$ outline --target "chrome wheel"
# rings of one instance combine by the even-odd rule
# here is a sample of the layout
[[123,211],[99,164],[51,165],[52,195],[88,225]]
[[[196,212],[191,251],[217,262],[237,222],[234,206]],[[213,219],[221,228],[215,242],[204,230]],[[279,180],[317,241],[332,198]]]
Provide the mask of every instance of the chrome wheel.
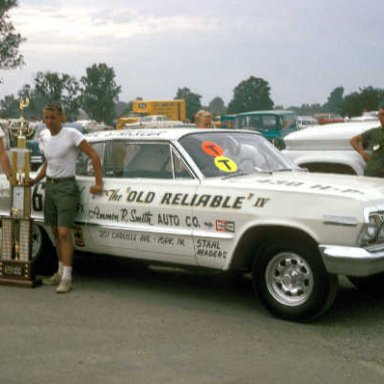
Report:
[[311,268],[304,258],[295,253],[287,252],[283,252],[275,255],[268,263],[265,272],[265,280],[267,289],[274,299],[283,305],[292,307],[301,305],[307,301],[311,295],[314,283],[314,277]]

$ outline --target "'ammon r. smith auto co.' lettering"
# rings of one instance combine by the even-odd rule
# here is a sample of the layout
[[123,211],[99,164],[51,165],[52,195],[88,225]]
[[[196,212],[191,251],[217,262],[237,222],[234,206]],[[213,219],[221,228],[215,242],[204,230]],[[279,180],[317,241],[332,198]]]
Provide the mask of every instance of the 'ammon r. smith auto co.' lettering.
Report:
[[150,211],[146,211],[142,213],[137,213],[136,209],[129,210],[127,209],[121,209],[119,214],[114,212],[105,212],[101,211],[97,205],[93,210],[88,211],[89,218],[92,219],[117,222],[122,222],[126,223],[130,222],[135,223],[143,223],[147,224],[152,225],[152,219],[153,215]]
[[127,209],[121,209],[121,220],[122,222],[143,223],[147,224],[152,225],[152,219],[153,215],[150,211],[146,211],[140,214],[138,214],[136,209],[129,210]]
[[103,220],[105,220],[119,222],[119,215],[115,213],[111,212],[102,212],[98,206],[96,206],[93,210],[89,210],[88,213],[90,219]]

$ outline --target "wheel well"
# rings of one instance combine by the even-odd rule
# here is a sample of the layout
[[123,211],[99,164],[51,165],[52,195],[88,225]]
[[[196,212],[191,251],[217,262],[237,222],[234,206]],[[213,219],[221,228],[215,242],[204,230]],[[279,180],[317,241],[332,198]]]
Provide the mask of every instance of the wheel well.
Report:
[[308,171],[313,172],[330,173],[345,174],[356,175],[356,171],[350,166],[345,164],[339,163],[335,163],[317,162],[315,163],[306,163],[300,164],[300,167],[308,169]]
[[254,258],[267,242],[277,238],[287,237],[291,239],[296,239],[296,241],[305,241],[317,248],[317,244],[315,240],[305,232],[299,229],[281,226],[258,226],[249,229],[244,233],[239,242],[234,253],[229,269],[232,270],[238,270],[246,272],[251,270],[252,266],[252,262]]

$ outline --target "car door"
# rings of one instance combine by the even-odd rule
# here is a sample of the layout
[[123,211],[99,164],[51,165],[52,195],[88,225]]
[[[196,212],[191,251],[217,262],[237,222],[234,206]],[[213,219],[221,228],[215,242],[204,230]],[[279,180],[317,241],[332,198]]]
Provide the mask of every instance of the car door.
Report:
[[100,198],[88,199],[87,208],[88,232],[97,252],[110,253],[117,255],[149,260],[157,260],[175,262],[186,264],[195,264],[195,257],[191,223],[192,209],[187,203],[182,204],[182,200],[193,194],[197,187],[198,181],[169,142],[152,142],[128,140],[116,140],[106,142],[104,161],[104,195]]
[[[95,177],[91,160],[83,153],[80,151],[76,168],[76,177],[80,191],[80,199],[78,209],[78,213],[75,220],[75,225],[73,229],[73,233],[75,248],[82,251],[88,251],[93,252],[96,250],[89,231],[87,226],[91,224],[89,221],[89,212],[88,210],[89,200],[94,202],[102,200],[102,196],[93,195],[89,192],[90,188],[95,182]],[[103,161],[105,145],[103,142],[99,142],[92,145],[98,154],[103,165]]]

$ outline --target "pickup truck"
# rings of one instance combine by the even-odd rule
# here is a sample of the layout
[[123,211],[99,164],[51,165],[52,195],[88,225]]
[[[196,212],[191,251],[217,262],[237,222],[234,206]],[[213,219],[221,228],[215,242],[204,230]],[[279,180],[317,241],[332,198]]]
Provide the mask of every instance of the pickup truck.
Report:
[[350,143],[351,138],[368,130],[380,126],[380,122],[378,121],[354,122],[337,123],[326,125],[317,125],[289,134],[284,138],[285,148],[282,152],[295,163],[301,167],[305,168],[311,172],[333,173],[362,175],[365,167],[365,163],[361,156],[353,149]]

